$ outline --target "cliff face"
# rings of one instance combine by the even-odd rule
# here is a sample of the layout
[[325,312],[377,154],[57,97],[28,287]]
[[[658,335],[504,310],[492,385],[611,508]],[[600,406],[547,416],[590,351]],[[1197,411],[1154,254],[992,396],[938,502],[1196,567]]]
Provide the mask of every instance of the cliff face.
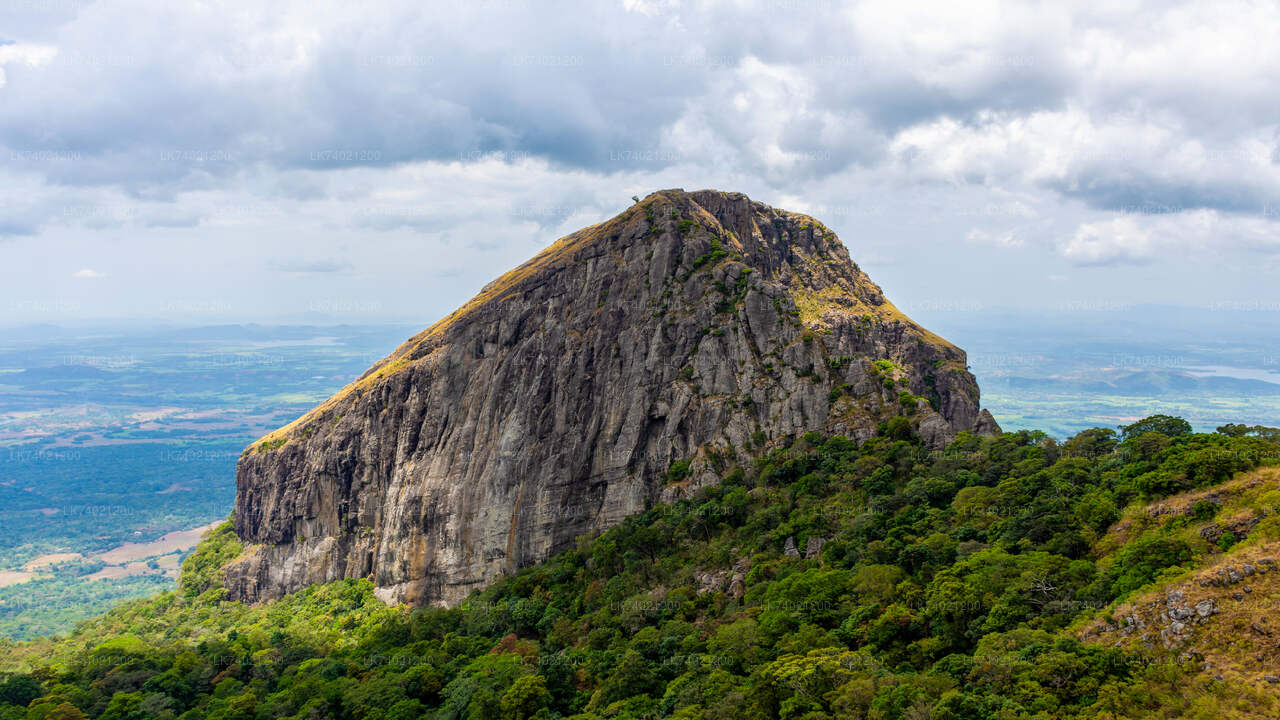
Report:
[[[905,318],[855,264],[835,235],[810,217],[774,209],[733,192],[658,191],[610,221],[574,233],[489,285],[463,307],[415,337],[319,408],[247,448],[238,465],[235,528],[249,549],[226,570],[232,597],[248,601],[273,598],[317,582],[369,576],[386,602],[452,604],[496,577],[565,549],[582,533],[609,526],[661,499],[671,499],[714,478],[713,467],[744,458],[785,437],[816,429],[864,439],[889,417],[905,416],[925,442],[941,447],[959,431],[999,432],[989,414],[978,409],[978,389],[962,351]],[[673,462],[692,459],[688,473],[667,473]]]

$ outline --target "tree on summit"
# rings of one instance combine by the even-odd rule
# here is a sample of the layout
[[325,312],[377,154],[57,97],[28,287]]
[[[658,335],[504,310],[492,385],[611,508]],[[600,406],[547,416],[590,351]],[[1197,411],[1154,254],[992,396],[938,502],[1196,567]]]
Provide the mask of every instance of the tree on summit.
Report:
[[1147,417],[1132,424],[1120,427],[1123,439],[1127,441],[1139,437],[1148,432],[1153,432],[1172,437],[1192,434],[1192,428],[1186,420],[1176,417],[1162,414],[1158,414]]

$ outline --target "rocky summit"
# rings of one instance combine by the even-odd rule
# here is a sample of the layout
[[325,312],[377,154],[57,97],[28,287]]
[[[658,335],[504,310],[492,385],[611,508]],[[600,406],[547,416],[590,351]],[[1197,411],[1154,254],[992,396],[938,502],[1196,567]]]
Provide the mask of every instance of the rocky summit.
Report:
[[913,433],[931,447],[942,447],[963,430],[989,435],[1000,430],[979,404],[979,392],[963,351],[904,317],[856,264],[835,234],[811,217],[770,207],[736,192],[668,190],[654,193],[611,220],[573,233],[482,289],[474,299],[404,344],[339,393],[296,421],[252,444],[239,459],[234,524],[246,551],[226,568],[230,597],[248,602],[274,598],[314,583],[368,577],[386,603],[453,604],[496,578],[572,546],[576,538],[714,481],[716,472],[812,430],[863,440],[879,432]]

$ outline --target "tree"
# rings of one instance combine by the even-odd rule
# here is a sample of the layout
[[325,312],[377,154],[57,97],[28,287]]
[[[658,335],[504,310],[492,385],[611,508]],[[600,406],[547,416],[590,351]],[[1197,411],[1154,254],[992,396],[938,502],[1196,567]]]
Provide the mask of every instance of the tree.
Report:
[[1100,533],[1106,530],[1120,515],[1111,497],[1102,490],[1094,489],[1084,494],[1077,502],[1075,506],[1075,514],[1083,523],[1096,532]]
[[926,590],[926,602],[925,613],[931,623],[935,635],[947,642],[949,647],[966,650],[972,641],[976,640],[975,634],[979,621],[987,612],[986,603],[980,590],[954,574],[952,570],[945,570],[937,575]]
[[467,717],[475,717],[479,714],[492,717],[499,717],[500,692],[513,685],[518,678],[528,673],[520,656],[509,653],[483,655],[470,662],[441,692],[444,702],[436,716],[442,720],[460,720]]
[[881,435],[896,440],[910,440],[913,436],[911,425],[908,419],[900,416],[896,416],[885,422]]
[[1160,414],[1147,417],[1127,426],[1121,426],[1122,435],[1124,440],[1129,440],[1150,432],[1160,433],[1169,437],[1176,437],[1193,433],[1189,423],[1181,418]]
[[78,708],[70,703],[66,702],[62,702],[52,708],[42,716],[44,720],[87,720],[87,716]]
[[759,653],[759,634],[757,622],[750,618],[742,618],[734,622],[720,626],[708,641],[708,649],[717,656],[719,663],[728,668],[737,668],[748,666],[756,661]]
[[874,495],[884,495],[892,493],[895,485],[893,470],[889,465],[882,465],[875,470],[864,482],[864,486],[868,492]]
[[1172,438],[1164,433],[1153,431],[1148,431],[1131,438],[1126,444],[1134,449],[1140,459],[1148,461],[1156,461],[1160,455],[1172,445]]
[[105,720],[150,720],[153,716],[141,708],[143,697],[141,693],[129,693],[117,692],[111,699],[106,709],[99,717]]
[[0,702],[25,707],[29,705],[31,701],[44,695],[43,685],[37,680],[29,675],[15,674],[7,677],[0,685]]
[[628,649],[616,666],[614,672],[607,677],[593,695],[586,709],[591,711],[604,709],[612,703],[639,695],[645,695],[655,690],[655,677],[642,656],[634,650]]
[[1196,484],[1203,485],[1222,482],[1229,479],[1235,472],[1249,468],[1250,463],[1237,454],[1220,448],[1211,447],[1201,449],[1190,454],[1187,460],[1187,469]]
[[502,717],[512,720],[529,720],[542,708],[548,697],[545,679],[537,675],[527,675],[517,679],[503,695],[500,701]]
[[1229,423],[1216,428],[1216,432],[1231,437],[1241,437],[1247,434],[1250,430],[1250,426],[1242,424],[1233,423]]
[[1081,457],[1089,459],[1095,459],[1111,452],[1117,444],[1116,431],[1106,428],[1091,428],[1081,432],[1066,441],[1063,446],[1063,453],[1069,457]]
[[856,652],[832,648],[813,650],[804,655],[786,654],[758,671],[759,682],[774,715],[781,718],[829,717],[832,709],[830,702],[838,702],[845,711],[867,704],[872,690],[865,681],[856,687],[862,693],[836,693],[835,691],[853,681],[862,680],[870,681],[883,665],[864,651]]
[[406,699],[398,702],[387,711],[386,720],[416,720],[427,715],[425,706],[419,701],[415,699]]
[[[1139,539],[1123,547],[1119,553],[1110,577],[1114,578],[1109,587],[1110,597],[1117,598],[1150,582],[1163,569],[1184,563],[1191,559],[1191,548],[1182,540],[1157,537]],[[1098,579],[1104,580],[1105,576]]]

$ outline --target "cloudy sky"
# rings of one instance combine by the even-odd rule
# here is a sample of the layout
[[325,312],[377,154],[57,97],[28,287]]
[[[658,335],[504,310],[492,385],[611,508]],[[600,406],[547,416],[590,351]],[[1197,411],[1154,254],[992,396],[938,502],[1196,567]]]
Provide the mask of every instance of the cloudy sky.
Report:
[[1280,12],[1275,3],[954,3],[648,0],[489,0],[389,3],[0,0],[0,325],[148,318],[187,322],[433,320],[556,238],[625,209],[633,196],[668,187],[735,189],[772,204],[810,213],[836,230],[855,258],[907,312],[996,307],[1109,307],[1140,302],[1280,311]]

